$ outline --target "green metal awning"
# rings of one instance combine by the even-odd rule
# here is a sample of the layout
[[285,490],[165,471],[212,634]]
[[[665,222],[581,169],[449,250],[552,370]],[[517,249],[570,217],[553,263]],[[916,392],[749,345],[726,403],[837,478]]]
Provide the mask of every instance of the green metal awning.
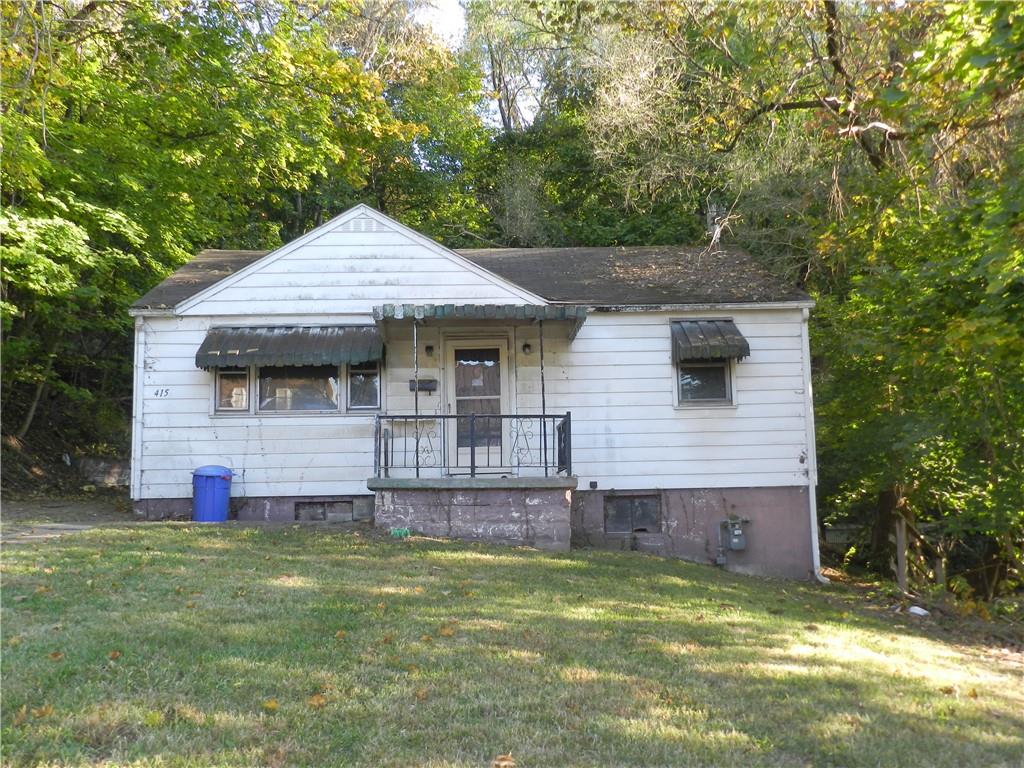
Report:
[[196,355],[196,367],[203,369],[218,367],[242,367],[250,365],[276,366],[295,365],[329,365],[352,364],[380,360],[383,355],[383,339],[378,329],[372,326],[332,326],[316,327],[279,326],[275,327],[223,327],[210,329]]
[[373,308],[373,316],[378,325],[390,321],[425,321],[429,320],[462,321],[498,321],[507,325],[523,325],[541,321],[566,321],[570,323],[568,338],[573,340],[587,318],[587,306],[561,304],[553,305],[444,304],[385,304]]
[[387,304],[373,308],[375,320],[452,319],[496,320],[522,321],[529,322],[536,320],[563,320],[575,321],[585,319],[587,314],[587,307],[576,305],[551,305],[435,304],[416,305],[408,304]]
[[671,322],[671,334],[675,361],[688,360],[700,360],[736,358],[741,359],[750,355],[749,343],[731,320],[688,320]]

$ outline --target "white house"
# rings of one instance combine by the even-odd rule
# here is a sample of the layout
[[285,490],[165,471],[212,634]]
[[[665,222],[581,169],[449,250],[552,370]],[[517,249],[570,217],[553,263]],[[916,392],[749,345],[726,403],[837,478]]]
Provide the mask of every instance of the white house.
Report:
[[805,294],[768,274],[742,252],[679,247],[450,250],[361,204],[273,252],[205,251],[135,303],[135,374],[131,489],[137,515],[152,519],[189,514],[193,468],[217,463],[233,469],[232,514],[242,519],[344,519],[373,516],[378,526],[563,549],[570,545],[633,548],[724,565],[739,571],[807,578],[818,573],[814,437],[807,321],[812,302]]

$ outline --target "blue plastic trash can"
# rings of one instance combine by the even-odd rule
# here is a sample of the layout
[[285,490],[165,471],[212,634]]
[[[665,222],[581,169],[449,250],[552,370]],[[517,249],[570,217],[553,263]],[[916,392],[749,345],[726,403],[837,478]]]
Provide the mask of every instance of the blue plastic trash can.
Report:
[[227,521],[229,514],[231,480],[233,475],[232,470],[224,466],[210,465],[200,467],[193,471],[193,521],[202,522],[222,522]]

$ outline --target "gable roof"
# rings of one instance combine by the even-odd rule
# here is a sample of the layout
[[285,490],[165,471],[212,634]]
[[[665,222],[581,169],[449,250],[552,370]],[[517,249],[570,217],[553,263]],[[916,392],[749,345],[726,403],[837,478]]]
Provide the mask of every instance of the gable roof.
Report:
[[[457,250],[458,255],[506,280],[549,301],[602,306],[633,306],[669,304],[718,304],[810,301],[807,294],[761,267],[750,255],[734,247],[711,252],[700,247],[672,246],[486,249]],[[239,250],[205,250],[131,305],[136,310],[169,310],[262,259],[269,251]]]
[[645,246],[641,247],[592,247],[459,250],[461,254],[498,275],[540,294],[550,301],[613,306],[676,304],[758,303],[810,301],[807,294],[768,271],[743,250],[732,248],[710,251],[700,246]]

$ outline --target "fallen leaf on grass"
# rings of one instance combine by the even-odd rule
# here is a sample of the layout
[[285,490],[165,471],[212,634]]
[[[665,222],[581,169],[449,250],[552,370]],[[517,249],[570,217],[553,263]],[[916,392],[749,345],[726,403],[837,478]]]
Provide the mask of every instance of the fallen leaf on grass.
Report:
[[955,686],[944,686],[939,689],[942,694],[949,695],[954,695],[958,692]]
[[425,590],[422,586],[416,586],[413,591],[417,594],[422,594],[426,591]]
[[499,755],[493,759],[491,768],[516,768],[516,763],[512,757],[511,753],[503,755]]
[[59,651],[54,651],[50,653],[49,652],[48,657],[53,661],[61,661],[64,657],[64,653]]
[[327,702],[326,697],[318,693],[311,696],[307,699],[307,705],[311,708],[318,709],[324,707]]
[[27,718],[28,714],[28,706],[23,704],[16,712],[13,721],[13,726],[16,727],[23,725]]
[[390,644],[393,640],[393,634],[386,634],[380,639],[380,644],[385,645]]
[[44,585],[40,585],[35,589],[35,594],[42,594],[47,593],[52,591],[51,587]]
[[111,650],[108,654],[108,658],[112,661],[114,661],[120,658],[122,654],[119,650]]
[[415,691],[415,697],[417,701],[422,702],[426,701],[429,696],[429,692],[424,688],[420,688]]
[[409,664],[406,669],[410,674],[414,674],[418,672],[419,671],[419,667],[417,665],[413,664]]
[[262,702],[262,708],[266,711],[271,713],[275,712],[279,709],[279,705],[278,701],[274,698],[270,698]]
[[10,638],[7,643],[9,647],[16,647],[21,644],[22,640],[23,640],[23,636],[19,635],[15,635]]
[[336,640],[341,640],[345,638],[347,634],[346,630],[340,629],[336,631],[334,636]]
[[976,689],[972,688],[968,691],[967,696],[972,699],[977,699],[979,695]]
[[40,707],[31,709],[32,716],[36,719],[43,719],[49,716],[53,713],[53,707],[48,704],[44,704]]
[[420,640],[423,642],[428,643],[433,642],[433,638],[431,635],[427,634],[422,634]]
[[194,601],[190,601],[185,604],[186,609],[194,609],[196,606],[196,602]]
[[439,629],[438,634],[443,637],[453,637],[455,634],[455,629],[450,626],[444,626]]
[[375,607],[379,610],[385,610],[386,606],[387,605],[383,602],[379,602]]

